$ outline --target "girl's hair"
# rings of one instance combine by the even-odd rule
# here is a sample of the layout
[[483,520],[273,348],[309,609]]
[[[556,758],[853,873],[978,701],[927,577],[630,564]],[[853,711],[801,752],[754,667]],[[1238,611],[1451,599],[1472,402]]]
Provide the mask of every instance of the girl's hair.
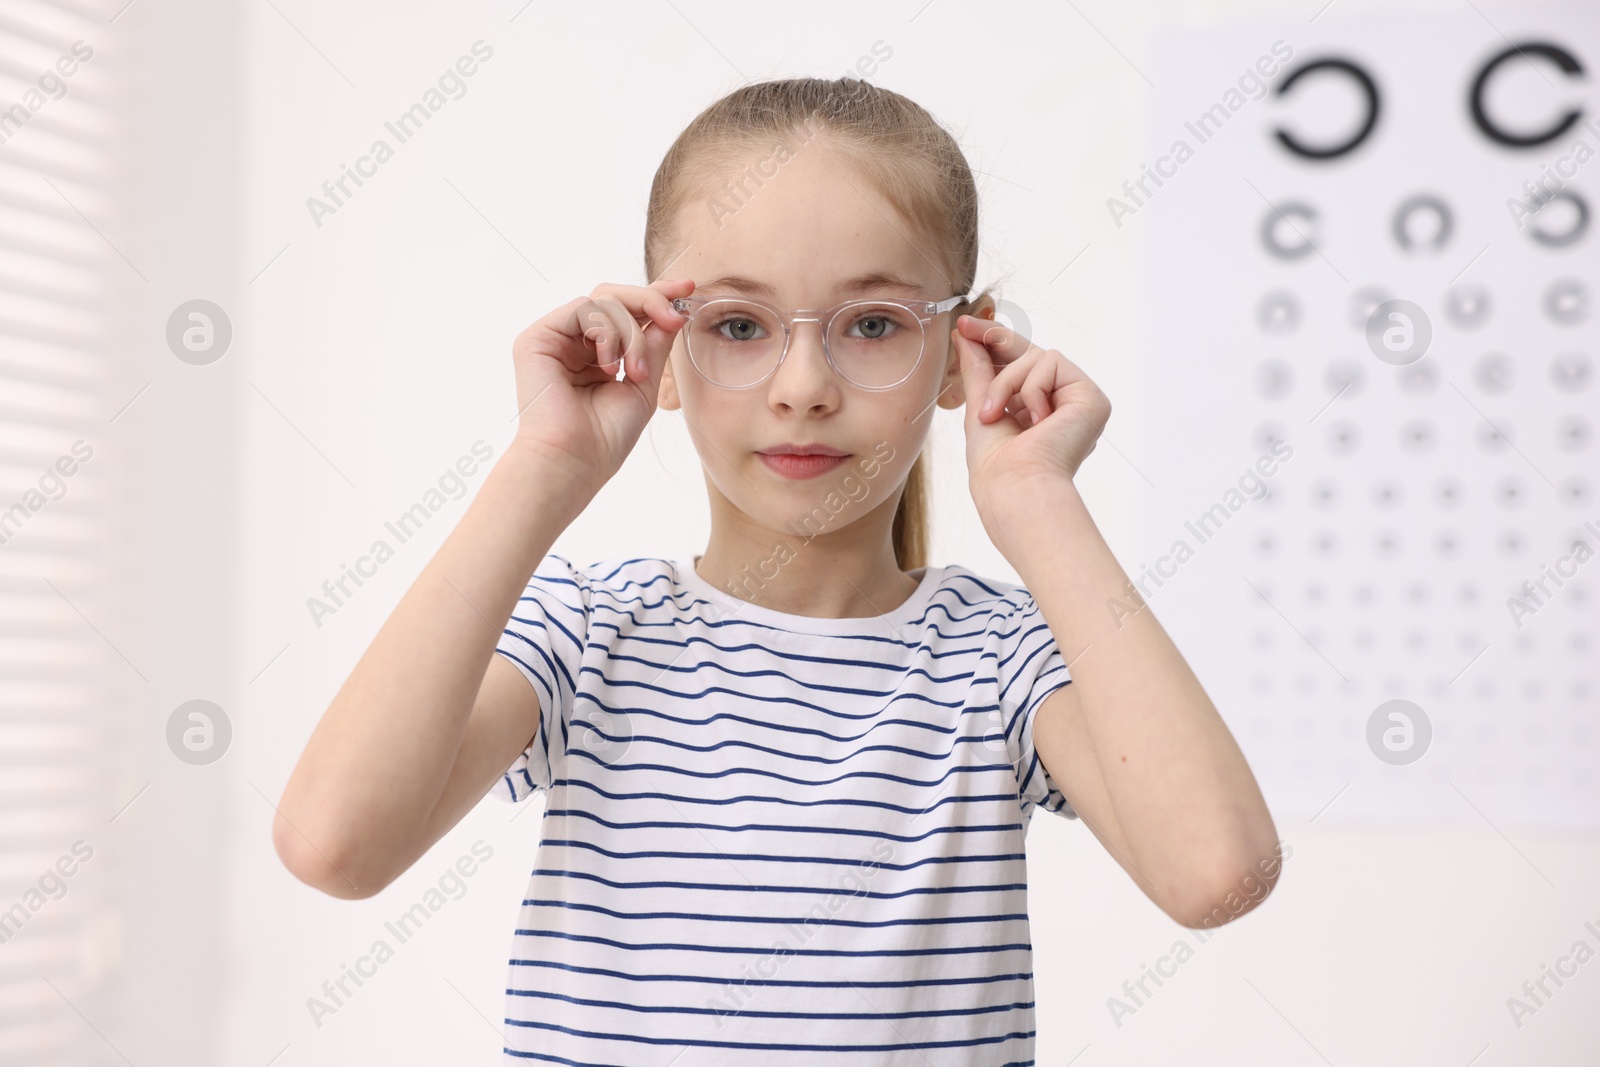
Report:
[[[716,101],[690,122],[667,151],[655,175],[649,197],[644,244],[646,277],[654,281],[682,250],[673,246],[677,215],[693,197],[704,196],[708,212],[730,214],[742,205],[741,193],[725,180],[730,170],[745,164],[739,186],[745,198],[777,174],[769,166],[765,175],[748,167],[752,154],[766,151],[765,161],[787,162],[793,151],[818,142],[849,164],[894,208],[916,236],[927,243],[926,252],[941,268],[953,294],[969,294],[975,278],[978,252],[978,196],[972,172],[957,142],[924,108],[902,95],[850,76],[834,80],[804,77],[747,84]],[[892,525],[895,556],[902,571],[927,565],[929,522],[928,451],[924,448],[911,468]],[[951,321],[987,294],[987,290],[953,309]]]

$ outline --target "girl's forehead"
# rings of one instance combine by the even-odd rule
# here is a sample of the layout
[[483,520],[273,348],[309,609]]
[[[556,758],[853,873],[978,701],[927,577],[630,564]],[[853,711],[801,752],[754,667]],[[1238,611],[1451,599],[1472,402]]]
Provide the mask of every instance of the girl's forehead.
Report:
[[927,295],[927,282],[888,266],[843,272],[819,272],[817,276],[805,279],[744,271],[724,271],[713,269],[702,276],[694,276],[696,291],[728,293],[774,302],[805,293],[814,294],[817,299],[843,299],[865,293],[919,297]]
[[779,181],[768,183],[730,213],[727,206],[694,199],[682,205],[670,238],[676,246],[663,257],[669,263],[662,276],[692,278],[698,290],[735,294],[777,305],[823,306],[860,294],[939,300],[954,291],[941,265],[947,257],[934,239],[892,216],[893,208],[869,203],[850,189],[818,196],[791,197],[795,187],[778,188],[791,176],[785,173]]
[[746,166],[719,164],[686,176],[675,192],[674,228],[681,239],[708,248],[726,245],[736,248],[754,243],[767,245],[778,239],[794,242],[834,242],[844,239],[859,239],[887,245],[903,244],[908,223],[870,177],[827,153],[806,149],[762,178]]

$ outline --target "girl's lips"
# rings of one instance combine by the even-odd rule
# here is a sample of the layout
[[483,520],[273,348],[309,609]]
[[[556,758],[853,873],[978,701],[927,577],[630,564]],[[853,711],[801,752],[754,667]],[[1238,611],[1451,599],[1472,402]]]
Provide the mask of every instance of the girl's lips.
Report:
[[845,462],[850,457],[841,456],[778,454],[758,453],[757,453],[768,467],[783,476],[792,479],[806,479],[813,478],[834,469]]

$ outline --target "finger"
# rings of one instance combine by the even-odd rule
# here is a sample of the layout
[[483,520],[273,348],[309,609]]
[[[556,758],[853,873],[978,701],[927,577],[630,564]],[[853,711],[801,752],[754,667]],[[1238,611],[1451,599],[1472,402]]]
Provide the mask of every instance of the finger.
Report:
[[664,330],[675,330],[687,322],[686,317],[677,311],[672,302],[679,294],[667,295],[655,290],[647,290],[648,295],[645,299],[643,305],[655,325]]
[[[642,301],[631,307],[622,300],[612,296],[602,296],[592,302],[603,314],[612,327],[603,337],[607,359],[604,365],[607,373],[613,376],[629,355],[638,355],[643,339],[643,328],[635,314],[635,308],[643,309]],[[645,325],[653,324],[653,319],[646,315]]]
[[603,312],[591,307],[584,315],[586,324],[583,331],[583,339],[590,352],[586,361],[589,366],[596,368],[610,376],[614,376],[615,372],[611,348],[616,330],[615,326]]
[[966,337],[956,328],[951,329],[952,342],[958,349],[964,396],[966,400],[966,420],[982,420],[978,414],[983,398],[987,397],[996,372],[984,348]]
[[[621,302],[610,298],[578,297],[528,327],[514,342],[514,353],[530,345],[540,345],[573,375],[588,376],[590,381],[603,377],[616,378],[622,354],[630,343],[638,344],[639,323]],[[552,335],[566,342],[553,345],[539,339]],[[654,319],[647,316],[645,321],[653,327]]]
[[677,335],[677,326],[663,330],[653,322],[646,325],[642,333],[642,342],[624,356],[624,374],[628,380],[654,388],[658,387],[665,365]]
[[649,288],[655,289],[670,298],[675,298],[692,294],[696,284],[693,280],[685,278],[671,278],[669,279],[658,279],[650,283]]
[[645,319],[655,322],[664,328],[682,324],[684,318],[672,307],[671,300],[686,295],[693,287],[693,281],[674,279],[642,287],[602,283],[591,293],[591,298],[608,297],[623,305],[636,320]]
[[[1037,364],[1036,360],[1024,359],[1009,364],[1002,368],[989,385],[985,399],[991,402],[989,406],[989,417],[998,417],[1002,408],[1008,403]],[[980,407],[980,418],[985,417]]]
[[1053,412],[1052,396],[1056,381],[1056,369],[1053,358],[1047,354],[1044,358],[1037,360],[1027,375],[1019,392],[1019,396],[1031,414],[1033,423],[1041,422]]
[[992,359],[999,365],[1007,365],[1023,357],[1035,347],[1027,337],[992,319],[979,319],[972,316],[963,315],[957,321],[957,327],[963,335],[982,345],[990,351]]
[[[649,287],[620,286],[603,284],[595,290],[599,298],[615,300],[644,329],[627,331],[626,342],[619,346],[617,358],[625,377],[646,380],[650,366],[660,362],[660,356],[670,349],[672,337],[688,322],[687,317],[672,307],[672,300],[692,290],[694,283],[688,280],[668,280]],[[608,374],[615,376],[616,364],[605,364]]]
[[[586,336],[597,323],[586,316],[592,309],[592,301],[586,297],[579,297],[556,309],[524,331],[516,341],[514,351],[530,345],[536,345],[546,350],[574,375],[581,375],[599,365],[593,352],[594,338]],[[563,343],[551,344],[540,342],[541,336],[551,334]],[[602,315],[600,322],[607,322]]]

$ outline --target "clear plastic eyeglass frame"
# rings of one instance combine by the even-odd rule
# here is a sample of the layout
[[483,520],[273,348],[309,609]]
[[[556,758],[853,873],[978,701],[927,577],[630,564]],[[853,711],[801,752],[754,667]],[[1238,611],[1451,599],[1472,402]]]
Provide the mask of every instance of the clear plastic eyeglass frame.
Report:
[[[753,305],[770,311],[774,319],[784,324],[784,347],[770,370],[758,380],[742,386],[726,386],[710,378],[694,359],[691,346],[689,353],[691,362],[703,378],[720,388],[738,391],[756,387],[769,380],[781,366],[789,351],[795,322],[817,322],[821,328],[825,355],[834,373],[857,388],[869,391],[881,391],[897,388],[914,374],[926,352],[927,324],[937,315],[950,310],[966,301],[966,295],[959,294],[940,301],[911,301],[893,298],[872,298],[847,301],[825,311],[813,309],[798,309],[786,314],[762,301],[744,297],[725,296],[707,297],[696,295],[672,300],[673,308],[691,320],[700,309],[711,303],[727,301]],[[922,327],[922,348],[911,368],[902,379],[888,385],[873,386],[863,385],[843,373],[834,361],[827,339],[836,316],[853,306],[890,304],[902,307],[919,320]]]

